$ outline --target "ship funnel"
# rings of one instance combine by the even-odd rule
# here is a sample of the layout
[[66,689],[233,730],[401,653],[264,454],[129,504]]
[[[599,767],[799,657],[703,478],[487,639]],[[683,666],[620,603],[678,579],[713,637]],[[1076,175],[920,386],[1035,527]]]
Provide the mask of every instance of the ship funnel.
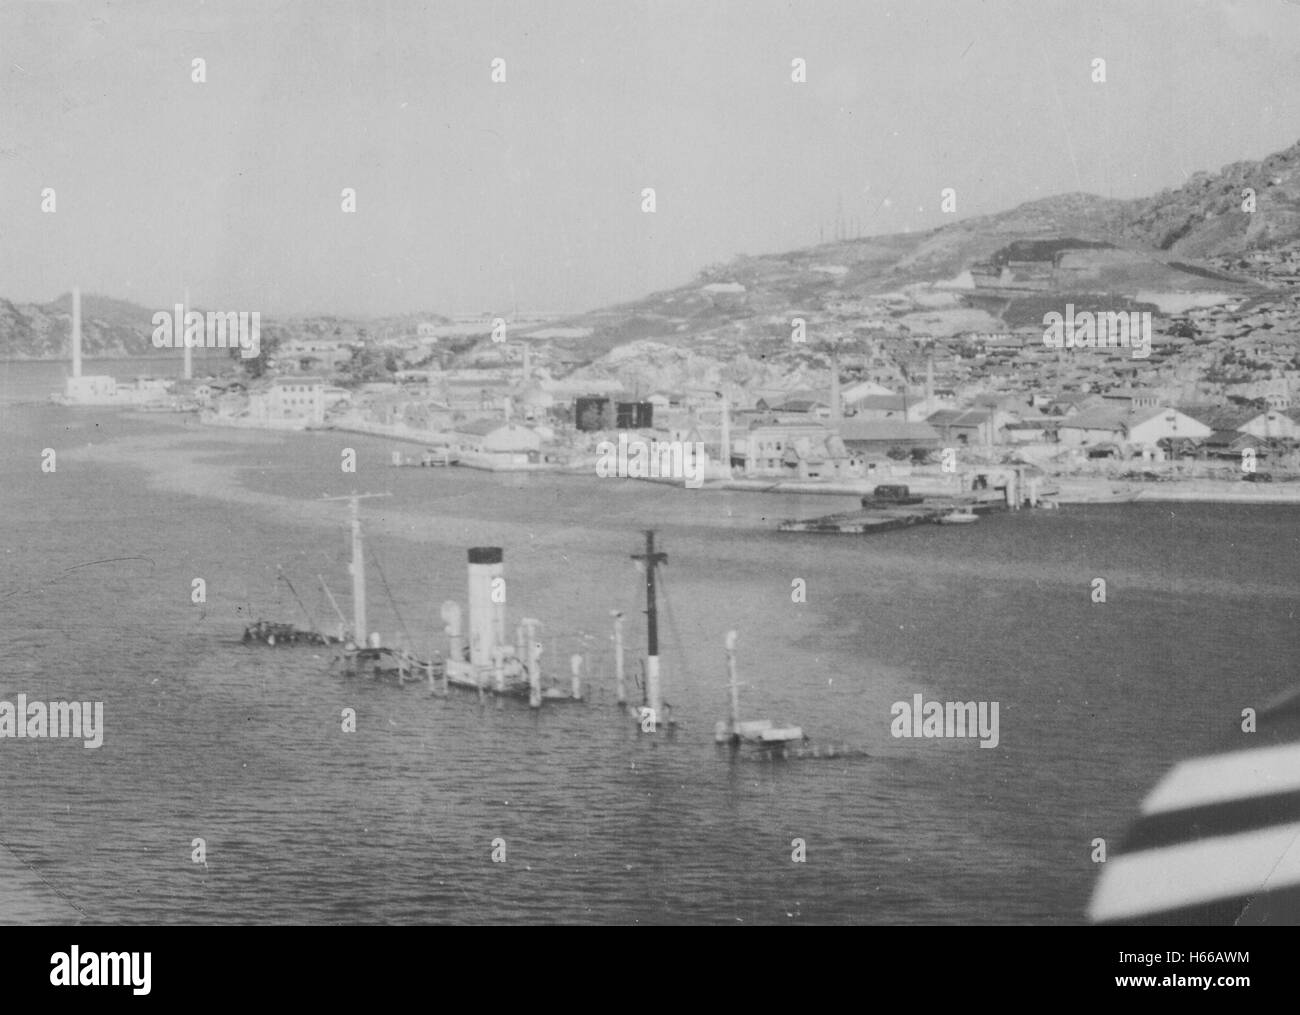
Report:
[[475,666],[492,666],[494,649],[506,645],[505,608],[505,586],[503,574],[503,550],[498,547],[476,547],[468,550],[468,583],[470,663]]

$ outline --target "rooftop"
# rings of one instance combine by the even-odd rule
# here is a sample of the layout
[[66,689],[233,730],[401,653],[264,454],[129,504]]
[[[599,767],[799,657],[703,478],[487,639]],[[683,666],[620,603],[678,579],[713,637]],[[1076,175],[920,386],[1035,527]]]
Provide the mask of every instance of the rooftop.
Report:
[[504,428],[513,429],[529,429],[519,424],[499,419],[488,418],[462,422],[452,426],[452,432],[457,433],[476,436],[484,436]]
[[276,386],[285,386],[322,385],[326,383],[325,378],[315,377],[294,377],[277,377],[271,382]]
[[811,431],[823,431],[828,429],[825,423],[819,421],[807,420],[779,421],[770,417],[762,417],[751,421],[748,428],[752,431],[757,429],[776,428],[782,429],[805,428]]
[[987,422],[992,418],[992,412],[987,409],[967,409],[963,410],[939,410],[926,418],[926,423],[932,426],[977,426]]
[[906,397],[899,395],[867,395],[856,400],[855,405],[858,410],[878,410],[901,411],[905,410],[907,402]]
[[940,440],[940,434],[927,423],[906,422],[898,420],[869,421],[850,419],[840,425],[840,437],[846,441],[876,441],[893,440],[897,441]]

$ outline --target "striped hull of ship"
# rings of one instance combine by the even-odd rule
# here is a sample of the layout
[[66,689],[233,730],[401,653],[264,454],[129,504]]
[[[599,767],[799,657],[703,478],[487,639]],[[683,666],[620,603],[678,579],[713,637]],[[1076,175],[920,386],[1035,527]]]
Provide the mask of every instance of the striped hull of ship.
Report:
[[[1175,766],[1147,796],[1119,851],[1102,866],[1088,913],[1093,923],[1126,925],[1249,926],[1300,924],[1300,738],[1281,743],[1190,759]],[[1261,729],[1269,712],[1260,714]]]

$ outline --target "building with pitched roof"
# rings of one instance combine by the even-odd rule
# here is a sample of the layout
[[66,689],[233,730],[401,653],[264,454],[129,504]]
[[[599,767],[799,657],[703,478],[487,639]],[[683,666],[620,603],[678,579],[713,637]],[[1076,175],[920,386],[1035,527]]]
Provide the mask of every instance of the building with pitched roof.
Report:
[[846,449],[851,452],[862,456],[883,455],[896,448],[901,448],[910,451],[935,451],[942,446],[941,434],[926,422],[909,422],[901,420],[863,420],[855,417],[840,424],[839,433]]

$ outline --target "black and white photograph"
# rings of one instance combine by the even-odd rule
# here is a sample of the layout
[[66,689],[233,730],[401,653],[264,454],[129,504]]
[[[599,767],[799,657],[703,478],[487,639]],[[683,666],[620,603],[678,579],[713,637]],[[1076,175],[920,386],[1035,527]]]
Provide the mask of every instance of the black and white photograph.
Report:
[[[320,0],[6,0],[0,16],[0,922],[12,928],[411,927],[1257,927],[1300,924],[1300,7],[1289,0]],[[1249,993],[1247,951],[1187,951],[1114,954],[1115,982]],[[112,957],[71,936],[33,976],[53,986],[150,989],[147,956]]]

